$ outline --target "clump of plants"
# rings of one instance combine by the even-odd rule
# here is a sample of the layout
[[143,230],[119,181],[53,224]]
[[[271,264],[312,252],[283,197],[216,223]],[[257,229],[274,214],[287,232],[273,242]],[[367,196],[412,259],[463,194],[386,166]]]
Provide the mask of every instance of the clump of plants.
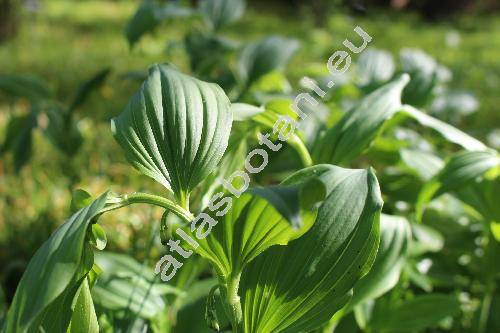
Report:
[[[291,54],[274,38],[243,48],[237,62],[225,61],[222,66],[235,74],[237,84],[220,87],[215,71],[197,72],[204,80],[183,73],[171,64],[152,65],[144,81],[121,114],[112,120],[111,129],[129,162],[137,170],[163,186],[163,193],[104,193],[94,197],[82,190],[74,191],[71,217],[61,225],[33,256],[19,284],[3,325],[4,332],[145,332],[358,332],[495,331],[499,298],[497,286],[500,233],[498,207],[500,159],[497,152],[471,136],[437,117],[452,121],[468,113],[448,102],[446,109],[435,106],[437,99],[447,101],[449,74],[431,58],[418,51],[403,51],[399,69],[388,52],[371,49],[362,54],[353,73],[328,90],[329,76],[317,75],[301,82],[311,98],[293,104],[298,91],[275,89]],[[102,215],[135,204],[147,204],[163,211],[147,246],[162,246],[164,254],[154,263],[140,263],[128,255],[104,251],[107,241]],[[217,0],[202,2],[214,30],[242,15],[238,2]],[[145,2],[131,22],[151,22],[142,18],[158,14],[159,3]],[[127,30],[129,41],[134,42],[139,38]],[[309,117],[301,122],[299,110]]]

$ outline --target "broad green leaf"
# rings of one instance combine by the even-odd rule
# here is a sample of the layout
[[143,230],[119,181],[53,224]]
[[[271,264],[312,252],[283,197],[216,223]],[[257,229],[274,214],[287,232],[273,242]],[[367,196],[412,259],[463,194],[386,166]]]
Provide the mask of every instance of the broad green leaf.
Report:
[[206,21],[211,27],[214,30],[218,30],[223,27],[233,22],[238,20],[243,14],[245,10],[246,4],[244,0],[206,0],[201,3],[200,8],[203,15]]
[[112,120],[112,129],[115,137],[124,150],[129,161],[139,170],[173,191],[177,198],[184,197],[216,168],[227,146],[232,122],[232,116],[229,99],[218,85],[201,81],[183,74],[168,66],[155,64],[150,70],[150,74],[138,93],[133,97],[122,114]]
[[107,237],[105,232],[103,228],[98,224],[94,224],[91,226],[90,233],[90,240],[91,244],[95,246],[98,250],[102,250],[106,247],[107,241]]
[[233,113],[233,120],[236,121],[243,121],[251,119],[255,116],[265,111],[265,107],[258,107],[250,104],[242,103],[232,103],[231,108],[231,109]]
[[382,202],[377,180],[372,171],[345,169],[329,165],[322,165],[304,169],[299,178],[320,177],[326,184],[328,196],[320,207],[315,223],[307,233],[285,246],[274,246],[256,258],[242,273],[239,293],[242,302],[243,316],[243,332],[301,332],[310,331],[323,325],[340,309],[348,302],[351,290],[359,279],[367,273],[375,259],[379,240],[379,220]]
[[377,298],[393,288],[398,283],[401,272],[404,266],[411,237],[411,231],[409,222],[403,217],[382,214],[380,227],[381,231],[381,239],[379,248],[375,262],[367,275],[366,275],[355,285],[353,297],[347,307],[349,309],[363,303],[367,300]]
[[160,312],[164,310],[166,306],[163,295],[167,294],[182,295],[182,291],[176,288],[156,280],[154,273],[150,268],[138,262],[134,259],[126,255],[107,252],[98,252],[95,257],[95,261],[103,271],[92,290],[93,299],[96,305],[108,310],[116,311],[117,316],[122,317],[129,311],[134,314],[142,318],[152,318]]
[[82,105],[86,100],[92,91],[99,88],[104,82],[108,76],[111,71],[110,66],[101,70],[80,86],[69,108],[69,112],[73,111]]
[[417,220],[421,221],[423,212],[425,205],[435,197],[444,193],[457,190],[469,184],[475,179],[500,164],[500,159],[496,151],[487,150],[485,151],[468,151],[459,153],[452,157],[446,164],[441,171],[428,182],[424,186],[419,194],[416,206],[416,212]]
[[374,314],[370,327],[373,331],[382,333],[401,332],[419,332],[425,329],[436,326],[439,322],[447,317],[455,315],[460,311],[460,304],[454,295],[436,294],[428,294],[418,296],[401,304],[390,305],[381,315]]
[[461,201],[474,208],[477,212],[483,216],[486,222],[493,222],[500,221],[500,205],[498,205],[498,199],[500,196],[500,168],[498,167],[492,169],[486,173],[480,182],[473,183],[468,186],[457,191],[456,195]]
[[[220,218],[207,210],[206,212],[217,224],[206,238],[196,240],[199,244],[197,251],[200,255],[208,259],[214,266],[220,277],[225,280],[231,276],[239,274],[244,267],[262,252],[276,244],[285,245],[291,240],[299,237],[310,228],[316,215],[316,210],[310,206],[306,208],[300,201],[304,195],[300,192],[308,193],[315,190],[317,194],[322,192],[322,184],[312,183],[312,186],[296,186],[289,184],[268,188],[253,189],[237,198],[233,197],[231,207],[227,213]],[[297,226],[300,220],[300,227],[293,227],[293,222]]]
[[79,210],[92,203],[92,199],[91,195],[87,192],[81,189],[76,189],[72,194],[72,198],[70,206],[70,211],[71,213],[75,213]]
[[296,40],[285,38],[278,36],[270,36],[255,42],[248,44],[242,51],[239,57],[237,65],[237,70],[241,80],[246,87],[249,87],[262,76],[275,70],[283,69],[300,46]]
[[414,149],[402,149],[400,153],[402,161],[410,168],[414,170],[421,179],[425,180],[429,180],[443,168],[444,164],[442,159],[430,152]]
[[401,107],[401,92],[410,78],[405,74],[374,91],[366,97],[353,109],[347,112],[335,126],[329,129],[320,139],[315,146],[313,152],[313,160],[317,163],[323,163],[342,164],[347,163],[358,156],[369,146],[380,131],[385,122],[392,117]]
[[357,62],[357,66],[356,70],[359,84],[370,91],[382,84],[391,79],[394,74],[395,68],[395,64],[392,55],[386,51],[372,48],[363,51],[359,57]]
[[[305,167],[310,166],[312,162],[310,154],[301,137],[300,133],[296,127],[298,126],[298,115],[290,108],[291,102],[286,99],[276,99],[268,102],[264,107],[264,111],[256,114],[255,116],[251,118],[254,124],[267,129],[272,140],[277,141],[282,131],[289,134],[283,134],[286,138],[286,143],[292,147],[296,151]],[[276,124],[281,124],[281,128],[280,132],[274,128]],[[281,121],[286,121],[286,125]]]
[[448,140],[463,147],[464,149],[473,151],[476,150],[484,150],[488,148],[483,143],[467,134],[452,126],[428,115],[409,105],[402,105],[401,112],[409,116],[422,125],[433,129],[439,133]]
[[89,282],[85,279],[80,288],[76,303],[74,308],[70,326],[68,332],[75,333],[99,333],[99,327],[95,310],[90,291]]
[[192,16],[194,12],[190,8],[182,7],[176,4],[171,4],[163,5],[151,0],[144,0],[127,24],[125,30],[125,34],[130,46],[133,47],[140,39],[144,35],[153,31],[161,22],[163,20],[171,18],[179,18]]
[[68,156],[72,157],[78,152],[83,142],[83,138],[75,118],[70,115],[68,110],[57,107],[52,107],[46,111],[49,122],[44,131],[44,133],[49,140],[55,147],[59,149]]
[[17,98],[25,98],[33,102],[37,102],[42,100],[47,99],[52,95],[46,85],[41,80],[36,77],[31,76],[27,75],[0,75],[0,91],[2,91],[8,95]]
[[133,16],[127,24],[125,32],[126,37],[131,47],[145,34],[150,32],[154,30],[159,23],[159,19],[157,15],[157,11],[159,10],[159,6],[155,3],[151,1],[144,1],[139,7]]
[[[204,32],[193,30],[185,36],[184,43],[185,47],[190,59],[190,64],[191,70],[200,76],[209,78],[217,72],[220,72],[227,67],[227,59],[226,55],[235,48],[232,42],[222,37]],[[211,51],[207,53],[207,48]]]
[[442,120],[444,118],[457,123],[461,117],[471,114],[477,111],[479,107],[479,103],[472,93],[457,91],[445,91],[434,99],[430,107],[430,112],[439,115]]
[[0,155],[2,155],[9,151],[12,152],[15,171],[19,172],[23,166],[27,163],[31,156],[32,148],[32,137],[33,131],[37,125],[37,114],[36,110],[32,110],[30,113],[24,116],[12,116],[7,125],[5,140],[2,145],[0,151]]
[[[85,240],[88,228],[93,218],[97,216],[103,208],[108,197],[106,192],[88,206],[75,213],[69,220],[59,227],[34,255],[20,281],[7,316],[5,332],[25,332],[29,329],[38,329],[32,325],[42,320],[41,316],[45,312],[62,298],[73,300],[85,276],[92,267],[92,252],[87,247]],[[60,323],[52,321],[51,325],[60,325]],[[90,266],[87,264],[90,257]],[[51,314],[57,314],[57,310]]]
[[423,106],[429,102],[440,80],[440,68],[435,60],[421,50],[411,49],[403,49],[400,54],[403,72],[410,74],[411,80],[405,88],[403,92],[402,101],[406,103],[417,106]]
[[414,223],[411,225],[414,238],[411,243],[410,250],[409,252],[411,256],[416,257],[423,254],[427,252],[437,252],[441,251],[444,245],[444,239],[443,235],[436,230],[429,226],[424,224],[418,224]]

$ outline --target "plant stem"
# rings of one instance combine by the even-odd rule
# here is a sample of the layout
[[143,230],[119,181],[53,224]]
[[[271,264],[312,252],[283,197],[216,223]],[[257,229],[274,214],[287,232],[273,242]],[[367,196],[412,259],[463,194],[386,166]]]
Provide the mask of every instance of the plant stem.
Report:
[[492,292],[487,292],[483,299],[480,312],[478,324],[478,333],[482,333],[486,332],[487,325],[492,301]]
[[226,300],[230,309],[231,313],[233,329],[233,333],[237,333],[239,329],[239,325],[241,324],[242,320],[242,309],[239,295],[238,294],[239,284],[241,276],[241,273],[237,273],[236,275],[231,275],[228,281],[226,286],[227,290]]
[[141,203],[145,203],[164,208],[172,212],[186,222],[191,222],[194,218],[194,217],[189,210],[164,197],[146,193],[141,193],[137,192],[131,194],[120,196],[113,200],[104,208],[102,212],[106,212],[124,207],[132,204]]
[[307,148],[299,137],[295,136],[292,136],[288,141],[289,144],[295,149],[299,156],[304,167],[312,166],[313,162],[309,152]]

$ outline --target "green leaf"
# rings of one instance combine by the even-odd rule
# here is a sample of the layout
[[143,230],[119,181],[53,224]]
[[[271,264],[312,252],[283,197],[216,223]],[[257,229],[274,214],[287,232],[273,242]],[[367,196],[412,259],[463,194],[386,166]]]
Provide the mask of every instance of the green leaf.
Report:
[[161,5],[151,0],[147,0],[142,2],[142,3],[127,24],[125,30],[125,34],[130,46],[133,47],[140,39],[144,35],[153,31],[161,22],[163,19],[187,17],[193,15],[193,10],[179,6],[176,4]]
[[138,262],[131,257],[126,255],[107,252],[97,252],[95,258],[96,263],[102,268],[103,272],[92,289],[92,293],[95,304],[105,309],[115,311],[117,316],[122,318],[127,315],[126,311],[129,311],[135,315],[144,318],[152,318],[160,312],[164,310],[166,306],[163,295],[167,294],[182,295],[182,291],[176,288],[166,284],[157,282],[153,271],[148,267]]
[[[232,42],[220,36],[204,32],[193,30],[187,34],[184,40],[185,47],[190,59],[190,69],[202,77],[211,77],[215,72],[219,72],[227,67],[227,59],[226,55],[235,48]],[[209,54],[205,51],[209,49]]]
[[70,206],[70,213],[74,213],[88,205],[92,203],[92,199],[91,195],[87,192],[81,189],[76,189],[72,194],[72,198]]
[[401,112],[411,117],[422,125],[433,129],[439,133],[449,141],[462,146],[464,149],[473,151],[476,150],[484,150],[488,148],[483,143],[467,134],[452,126],[428,115],[420,111],[409,105],[402,105]]
[[421,255],[427,252],[437,252],[441,251],[444,245],[444,239],[443,235],[436,230],[429,226],[424,224],[420,224],[412,223],[412,232],[414,239],[411,244],[410,251],[409,251],[411,256],[416,257]]
[[414,170],[421,179],[426,180],[430,179],[441,170],[444,165],[444,163],[442,159],[430,152],[414,149],[402,149],[400,153],[402,161],[410,168]]
[[46,85],[46,84],[36,77],[27,75],[0,75],[0,91],[4,91],[8,95],[18,98],[25,98],[33,102],[37,102],[41,100],[48,99],[51,95],[51,94]]
[[95,310],[90,291],[89,283],[87,279],[85,279],[80,289],[76,303],[74,308],[70,326],[68,332],[75,333],[99,333],[99,327]]
[[347,163],[358,156],[370,145],[381,130],[385,122],[392,117],[401,107],[401,94],[402,90],[410,78],[405,74],[376,90],[367,96],[355,107],[344,115],[341,120],[326,132],[315,146],[313,152],[313,160],[317,163],[323,163],[342,164]]
[[159,19],[156,13],[159,9],[158,5],[151,1],[144,1],[139,7],[131,19],[127,24],[125,32],[126,37],[131,47],[145,34],[150,32],[154,30],[159,23]]
[[[247,114],[246,119],[251,121],[254,126],[262,127],[268,130],[273,130],[270,136],[271,140],[277,141],[279,137],[281,141],[285,141],[296,151],[305,167],[310,166],[312,162],[310,154],[297,129],[298,121],[299,120],[297,115],[291,108],[291,101],[287,99],[274,99],[265,104],[263,112],[251,111],[256,114],[251,117]],[[282,127],[279,131],[274,127],[281,122]],[[282,140],[281,135],[285,136],[287,140]],[[281,120],[286,121],[286,126],[284,121],[283,123]],[[250,127],[252,130],[254,127]]]
[[86,100],[92,91],[99,88],[104,82],[111,71],[111,67],[108,67],[103,69],[98,72],[88,80],[79,87],[75,97],[71,104],[69,108],[70,112],[76,109],[82,105]]
[[92,224],[91,229],[91,233],[90,241],[98,250],[102,250],[106,247],[107,241],[106,233],[105,232],[103,228],[98,224]]
[[243,50],[238,59],[237,68],[240,78],[246,87],[249,87],[262,76],[275,70],[283,69],[300,46],[296,40],[275,36],[270,36],[255,42],[248,44]]
[[[230,210],[220,218],[207,210],[206,212],[211,219],[218,222],[206,238],[196,240],[199,244],[197,251],[200,255],[211,261],[222,280],[226,280],[232,275],[238,275],[245,266],[261,253],[275,244],[286,245],[292,239],[299,237],[310,228],[314,220],[316,212],[313,208],[303,209],[298,212],[296,207],[302,207],[299,202],[302,186],[290,186],[254,189],[238,198],[233,198]],[[300,228],[295,228],[291,225],[298,220],[302,223]]]
[[377,180],[372,171],[345,169],[329,165],[320,165],[303,170],[301,177],[320,177],[327,185],[328,196],[319,209],[317,219],[313,226],[306,234],[284,246],[275,246],[263,253],[247,266],[242,275],[239,295],[241,296],[243,312],[243,332],[299,332],[310,331],[323,325],[340,309],[348,302],[351,290],[359,279],[368,272],[375,258],[379,240],[379,219],[382,202]]
[[382,84],[391,79],[394,74],[395,68],[395,64],[392,55],[386,51],[372,48],[363,51],[359,57],[357,62],[357,66],[356,70],[359,84],[366,89],[370,91]]
[[216,297],[215,292],[219,287],[220,286],[216,285],[210,291],[207,298],[205,312],[205,319],[209,328],[210,328],[218,332],[220,330],[219,321],[217,316],[216,303]]
[[409,222],[403,217],[382,214],[381,219],[381,240],[376,259],[370,271],[355,285],[353,297],[348,305],[348,309],[352,308],[370,299],[374,299],[379,297],[394,287],[398,283],[401,272],[405,264],[408,249],[411,237],[411,231]]
[[69,113],[69,111],[56,106],[47,110],[46,114],[49,120],[48,126],[45,129],[44,133],[49,140],[55,147],[59,149],[68,156],[72,157],[78,152],[83,142],[83,138],[77,123],[77,120],[72,117]]
[[220,87],[214,84],[204,82],[180,73],[169,66],[155,64],[150,70],[150,74],[138,93],[133,97],[122,114],[112,120],[112,129],[115,137],[124,150],[129,161],[139,170],[173,191],[178,199],[184,197],[213,171],[221,159],[227,146],[232,122],[232,116],[229,100]]
[[421,221],[425,205],[435,197],[444,193],[457,190],[471,183],[476,178],[481,176],[489,170],[500,165],[500,159],[495,151],[488,150],[484,151],[468,151],[459,153],[452,157],[441,170],[433,179],[426,183],[420,192],[418,198],[416,205],[416,216],[418,221]]
[[379,316],[375,315],[370,327],[373,331],[385,333],[398,332],[417,332],[422,331],[427,328],[434,327],[441,321],[447,317],[457,314],[460,310],[460,304],[454,295],[436,294],[417,295],[416,297],[401,304],[391,306],[383,312],[383,316]]
[[410,74],[411,80],[405,88],[404,90],[402,100],[406,103],[417,106],[423,106],[427,104],[431,98],[440,80],[439,73],[439,68],[437,62],[431,57],[422,51],[415,49],[403,49],[401,52],[401,61],[404,72]]
[[245,10],[246,4],[244,0],[206,0],[201,3],[200,8],[203,15],[206,21],[211,27],[214,30],[218,30],[223,27],[233,22],[238,20],[243,14]]
[[18,173],[22,168],[30,159],[32,150],[32,139],[33,131],[37,125],[37,114],[36,110],[32,110],[30,113],[24,116],[15,116],[11,117],[7,125],[5,140],[0,149],[0,155],[2,155],[9,151],[13,153],[14,167]]
[[[30,329],[37,329],[36,324],[42,322],[44,312],[57,314],[57,311],[47,311],[50,307],[54,308],[56,303],[64,303],[61,299],[68,299],[70,303],[74,298],[85,276],[92,267],[92,252],[85,243],[87,231],[92,219],[98,215],[105,205],[108,196],[106,192],[88,206],[75,213],[69,220],[59,227],[34,255],[20,281],[7,316],[5,332],[24,332]],[[51,325],[64,326],[62,322],[52,321]]]
[[253,118],[257,115],[265,111],[265,107],[258,107],[250,104],[242,103],[232,103],[231,108],[231,109],[233,113],[233,120],[236,121],[243,121],[248,120]]

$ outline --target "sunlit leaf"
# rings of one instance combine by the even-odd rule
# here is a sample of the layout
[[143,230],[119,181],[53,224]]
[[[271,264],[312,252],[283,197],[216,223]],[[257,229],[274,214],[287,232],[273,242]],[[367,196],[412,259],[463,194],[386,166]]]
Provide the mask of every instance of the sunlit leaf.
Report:
[[69,332],[74,333],[99,333],[99,327],[95,310],[91,295],[88,281],[85,279],[81,286],[73,312],[69,329]]
[[[39,325],[43,326],[60,327],[66,328],[71,317],[71,308],[66,308],[67,301],[71,304],[83,280],[92,267],[93,257],[92,252],[85,242],[88,227],[94,217],[99,214],[106,202],[108,195],[106,192],[90,205],[78,211],[66,222],[58,228],[33,256],[20,282],[7,316],[5,332],[24,332],[29,329],[38,330]],[[51,315],[51,320],[47,319],[47,314]]]
[[370,91],[382,84],[391,79],[394,74],[395,68],[395,64],[392,56],[389,52],[372,48],[363,51],[359,57],[356,68],[359,84]]
[[201,81],[183,74],[168,66],[156,65],[150,68],[150,73],[140,90],[131,100],[122,114],[112,120],[112,129],[115,137],[124,150],[129,161],[139,170],[173,191],[178,198],[184,197],[213,171],[219,162],[227,146],[232,122],[232,115],[228,98],[219,86]]
[[320,208],[315,224],[306,234],[284,246],[275,246],[260,255],[245,269],[242,275],[239,294],[241,296],[243,311],[243,331],[248,332],[298,332],[311,331],[328,321],[334,313],[344,306],[349,300],[350,291],[358,280],[368,271],[375,259],[379,238],[379,219],[382,202],[376,178],[370,170],[353,170],[324,165],[306,169],[302,172],[304,177],[320,177],[327,185],[328,196]]
[[404,105],[401,110],[402,113],[406,114],[418,122],[422,125],[433,129],[439,133],[445,138],[451,142],[459,145],[468,150],[474,151],[475,150],[483,150],[488,149],[483,143],[469,135],[450,125],[437,119],[430,116],[420,111],[409,105]]
[[381,87],[370,94],[366,97],[355,107],[344,115],[341,120],[326,132],[319,140],[315,146],[313,152],[313,160],[317,163],[327,163],[338,164],[347,163],[357,156],[366,149],[381,130],[385,122],[392,117],[401,107],[401,92],[409,79],[408,75],[403,75],[395,80]]

